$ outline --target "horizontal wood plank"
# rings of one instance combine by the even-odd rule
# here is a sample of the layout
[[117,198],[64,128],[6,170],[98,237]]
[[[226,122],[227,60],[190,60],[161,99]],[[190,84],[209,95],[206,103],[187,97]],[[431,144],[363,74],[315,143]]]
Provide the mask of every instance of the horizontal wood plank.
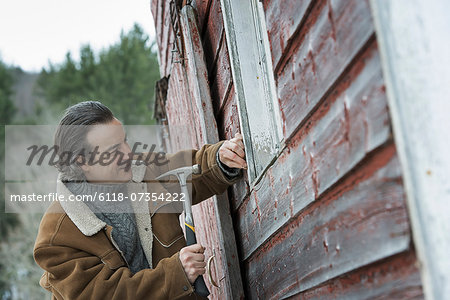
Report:
[[214,70],[211,75],[210,73],[212,83],[211,90],[212,98],[214,107],[215,115],[219,113],[223,107],[225,102],[228,98],[229,93],[231,89],[232,83],[231,73],[231,69],[228,51],[226,42],[225,37],[223,37]]
[[221,112],[217,118],[218,127],[220,132],[220,139],[229,139],[233,137],[236,133],[240,131],[240,127],[238,111],[236,100],[234,96],[234,86],[232,85],[227,99],[223,108]]
[[364,299],[424,299],[420,276],[420,272],[416,256],[413,251],[408,251],[360,269],[355,270],[338,278],[329,281],[317,287],[294,296],[289,299],[331,299]]
[[407,250],[410,243],[409,226],[405,204],[399,162],[395,151],[395,147],[391,144],[372,157],[368,162],[333,190],[328,193],[319,201],[310,206],[291,221],[278,232],[253,256],[245,264],[245,270],[249,283],[250,298],[278,299],[282,297],[292,296],[333,278],[374,262]]
[[306,14],[308,8],[312,1],[310,0],[301,1],[295,0],[282,1],[272,0],[266,0],[263,4],[264,6],[266,23],[270,45],[274,69],[277,69],[277,65],[279,64],[281,57],[288,44],[290,44],[294,33],[299,27]]
[[390,125],[377,48],[374,43],[348,73],[311,118],[304,128],[292,139],[278,159],[268,170],[245,204],[240,207],[236,215],[242,237],[242,248],[243,258],[246,259],[292,216],[296,214],[318,198],[328,189],[353,168],[370,152],[390,139]]
[[207,62],[208,73],[211,73],[215,66],[216,61],[220,46],[221,38],[223,34],[224,28],[222,13],[221,8],[220,0],[212,0],[208,18],[206,25],[205,32],[203,40],[203,46],[205,54],[206,64]]
[[276,75],[279,100],[283,118],[283,132],[286,139],[290,138],[297,128],[323,97],[367,42],[374,32],[368,0],[338,0],[327,2],[328,5],[315,5],[309,17],[315,20],[308,22],[299,36],[301,43],[289,53],[285,54],[287,62]]
[[204,23],[206,22],[211,2],[216,0],[194,0],[193,2],[192,0],[192,5],[195,9],[197,14],[198,26],[200,32],[201,34],[204,30]]

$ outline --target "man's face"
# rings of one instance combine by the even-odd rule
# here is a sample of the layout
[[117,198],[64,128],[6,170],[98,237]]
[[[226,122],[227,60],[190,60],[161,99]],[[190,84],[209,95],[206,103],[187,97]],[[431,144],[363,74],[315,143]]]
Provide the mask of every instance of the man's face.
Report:
[[[117,183],[130,181],[132,177],[131,169],[127,163],[131,150],[126,140],[126,135],[121,122],[114,118],[110,123],[99,125],[93,125],[87,135],[87,141],[91,146],[91,152],[99,152],[94,155],[87,153],[85,165],[81,166],[84,172],[86,177],[89,182],[104,183]],[[92,161],[96,161],[93,165]]]

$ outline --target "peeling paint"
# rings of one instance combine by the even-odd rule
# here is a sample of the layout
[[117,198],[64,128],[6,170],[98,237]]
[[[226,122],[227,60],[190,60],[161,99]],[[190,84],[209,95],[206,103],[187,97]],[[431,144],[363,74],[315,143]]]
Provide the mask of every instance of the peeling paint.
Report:
[[[293,296],[309,298],[339,295],[344,298],[366,295],[371,288],[383,295],[396,295],[389,282],[400,282],[403,288],[398,295],[419,295],[420,279],[417,268],[406,265],[415,261],[415,255],[408,252],[410,237],[408,221],[403,199],[402,179],[390,130],[390,124],[385,98],[385,91],[368,1],[350,0],[282,1],[267,0],[263,2],[274,67],[283,132],[287,146],[261,179],[260,187],[251,191],[246,179],[231,188],[233,212],[245,280],[248,285],[247,298],[277,298]],[[199,3],[203,12],[198,15],[203,26],[204,48],[207,52],[208,78],[213,96],[214,108],[220,137],[229,138],[240,130],[227,50],[218,0],[206,0]],[[182,80],[176,65],[171,70],[172,89],[168,109],[170,123],[184,123],[183,110],[188,108],[182,96],[185,91],[174,83],[176,79]],[[266,134],[254,135],[255,151],[274,155]],[[160,24],[157,28],[158,43],[169,40]],[[205,222],[214,213],[203,207]],[[405,289],[410,282],[414,288],[410,294]],[[192,142],[181,136],[177,143]],[[349,242],[353,236],[359,237],[358,242]],[[384,257],[398,255],[393,260]],[[194,127],[197,120],[189,120]],[[210,234],[214,234],[214,229],[208,228]],[[388,269],[391,261],[395,267]],[[373,299],[378,294],[366,296]]]
[[328,11],[328,17],[331,27],[331,36],[334,41],[336,41],[336,30],[334,21],[333,16],[333,9],[331,4],[331,0],[329,0],[327,1]]

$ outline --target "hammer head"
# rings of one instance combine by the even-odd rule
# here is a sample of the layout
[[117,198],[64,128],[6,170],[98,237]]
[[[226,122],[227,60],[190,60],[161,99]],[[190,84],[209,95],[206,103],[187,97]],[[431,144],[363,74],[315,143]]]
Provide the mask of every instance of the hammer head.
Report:
[[196,164],[196,165],[184,167],[179,168],[171,170],[157,177],[156,176],[156,180],[162,179],[163,178],[172,175],[176,176],[178,180],[182,185],[186,184],[186,180],[190,174],[200,174],[201,170],[200,165]]

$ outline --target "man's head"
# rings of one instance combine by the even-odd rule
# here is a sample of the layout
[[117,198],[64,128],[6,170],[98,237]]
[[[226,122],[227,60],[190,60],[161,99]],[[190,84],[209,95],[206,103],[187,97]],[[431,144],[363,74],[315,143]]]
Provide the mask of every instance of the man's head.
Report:
[[69,181],[86,180],[92,182],[99,182],[108,183],[129,181],[132,175],[127,163],[131,150],[126,140],[126,135],[123,127],[120,121],[116,119],[110,110],[104,105],[96,101],[85,101],[67,108],[55,134],[55,143],[60,162],[57,167],[62,174],[62,180]]

